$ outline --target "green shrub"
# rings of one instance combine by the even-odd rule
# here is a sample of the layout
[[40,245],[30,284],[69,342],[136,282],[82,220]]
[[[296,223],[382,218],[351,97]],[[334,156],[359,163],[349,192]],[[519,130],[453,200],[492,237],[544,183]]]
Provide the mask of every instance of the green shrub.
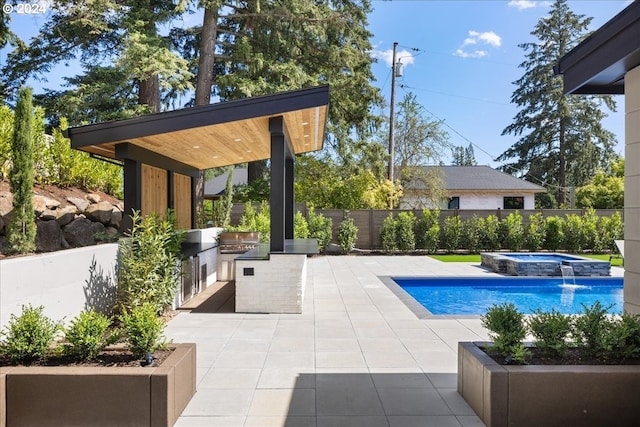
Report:
[[153,304],[147,303],[142,304],[129,310],[125,310],[120,316],[123,330],[131,352],[137,358],[141,359],[152,353],[163,344],[162,340],[164,327],[164,320],[158,316],[156,308]]
[[525,240],[525,246],[528,250],[533,252],[541,250],[545,239],[546,225],[545,219],[541,213],[537,213],[530,216],[529,219],[529,224],[526,231]]
[[69,345],[65,345],[65,353],[84,359],[95,359],[102,350],[110,343],[109,338],[108,331],[111,321],[107,316],[92,310],[87,311],[82,311],[76,318],[72,320],[70,325],[66,330],[65,336]]
[[619,317],[611,322],[609,331],[605,338],[608,352],[614,357],[621,359],[628,359],[640,357],[640,316],[624,313]]
[[600,237],[598,242],[598,246],[595,250],[598,252],[617,251],[614,241],[624,239],[624,226],[621,214],[618,212],[609,217],[601,217],[598,226],[598,230]]
[[521,214],[517,211],[509,214],[504,221],[506,228],[505,244],[508,249],[512,251],[519,251],[523,247],[524,243],[524,228]]
[[183,235],[175,229],[174,220],[170,214],[165,220],[154,215],[143,217],[137,211],[132,214],[132,228],[127,234],[127,239],[121,240],[117,273],[117,305],[120,310],[129,310],[144,303],[149,303],[156,307],[156,312],[160,313],[173,303],[178,281],[180,277],[179,257],[180,245]]
[[343,221],[339,224],[337,232],[337,241],[342,251],[349,253],[355,246],[357,239],[358,229],[354,223],[353,218],[347,216]]
[[481,234],[481,242],[483,249],[493,251],[501,249],[500,228],[500,220],[494,215],[490,215],[485,218],[484,227]]
[[394,251],[398,249],[397,244],[396,234],[397,230],[395,221],[392,213],[390,213],[384,220],[381,227],[380,232],[380,241],[382,249],[387,252]]
[[241,216],[239,225],[226,227],[228,231],[241,231],[258,232],[260,237],[260,242],[265,243],[270,241],[270,208],[268,202],[264,201],[260,203],[260,208],[258,211],[253,205],[251,201],[245,203],[243,214]]
[[300,211],[296,211],[294,218],[294,238],[299,239],[305,239],[309,237],[309,230],[307,221]]
[[554,357],[559,356],[563,356],[569,345],[567,341],[572,329],[572,317],[568,315],[563,315],[553,308],[551,312],[545,312],[538,310],[529,318],[527,322],[529,329],[536,340],[536,346],[548,355]]
[[485,219],[475,216],[466,220],[462,223],[461,236],[461,247],[466,249],[470,252],[475,253],[479,252],[482,246],[482,231],[485,225]]
[[308,219],[309,237],[317,239],[319,248],[322,252],[331,242],[332,238],[332,219],[328,218],[321,214],[316,214],[313,208],[309,210]]
[[56,332],[60,330],[60,325],[43,314],[44,306],[34,307],[30,305],[23,305],[21,314],[18,316],[11,314],[9,322],[2,334],[5,337],[2,346],[3,351],[11,360],[19,362],[26,362],[44,357],[47,353],[53,341]]
[[415,231],[416,247],[420,249],[424,249],[431,253],[436,252],[439,248],[439,240],[440,232],[439,215],[440,211],[438,209],[432,210],[423,210],[422,216],[416,220]]
[[546,250],[555,251],[561,248],[563,244],[564,240],[564,221],[561,217],[557,216],[546,217],[546,223],[545,238],[543,246]]
[[566,220],[563,231],[564,231],[564,249],[565,249],[571,252],[579,252],[582,248],[582,241],[583,237],[582,226],[582,219],[579,215],[571,214],[566,215]]
[[450,251],[460,248],[460,242],[462,230],[462,224],[460,219],[458,215],[454,216],[446,217],[444,221],[443,235],[442,239],[444,248]]
[[513,362],[518,363],[524,363],[526,355],[526,351],[523,344],[526,333],[524,314],[518,311],[514,304],[510,303],[504,303],[499,305],[493,304],[481,318],[482,326],[490,331],[490,336],[494,343],[490,351],[491,352],[504,357]]
[[400,212],[395,221],[395,225],[396,231],[395,235],[397,248],[402,251],[411,251],[415,250],[416,243],[415,242],[415,234],[414,230],[415,222],[415,217],[413,212]]
[[585,210],[583,217],[582,215],[581,241],[583,250],[589,250],[594,251],[601,246],[600,241],[603,236],[598,228],[599,218],[594,209],[590,207]]
[[606,337],[610,329],[612,323],[607,314],[607,310],[611,307],[605,307],[598,301],[588,307],[583,304],[583,310],[582,314],[577,316],[574,323],[574,329],[573,333],[577,345],[583,347],[591,354],[595,356],[606,354],[607,346]]

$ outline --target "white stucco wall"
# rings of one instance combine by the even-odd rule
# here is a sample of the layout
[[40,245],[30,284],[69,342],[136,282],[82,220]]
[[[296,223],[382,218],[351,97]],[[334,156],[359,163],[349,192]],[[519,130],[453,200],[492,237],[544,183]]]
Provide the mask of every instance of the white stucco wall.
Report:
[[115,270],[118,248],[118,244],[114,243],[66,250],[43,254],[5,259],[0,261],[0,328],[5,328],[12,314],[19,315],[23,305],[44,306],[44,314],[56,321],[62,320],[69,321],[87,307],[103,310],[109,309],[115,301]]
[[[535,196],[532,194],[519,194],[515,193],[511,194],[503,193],[498,194],[476,193],[459,194],[451,193],[449,197],[459,197],[460,201],[459,208],[471,210],[492,210],[504,208],[504,197],[524,197],[524,209],[535,209]],[[403,197],[400,204],[400,209],[412,209],[419,205],[415,198]],[[446,201],[438,208],[443,209],[447,209],[447,203]]]

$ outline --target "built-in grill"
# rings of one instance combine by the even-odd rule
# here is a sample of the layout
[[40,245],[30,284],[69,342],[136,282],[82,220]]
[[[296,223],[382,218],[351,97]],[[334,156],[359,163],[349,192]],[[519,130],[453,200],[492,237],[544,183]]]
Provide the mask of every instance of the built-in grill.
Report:
[[259,243],[259,232],[222,232],[219,237],[220,254],[235,254],[244,253],[251,249],[255,248]]

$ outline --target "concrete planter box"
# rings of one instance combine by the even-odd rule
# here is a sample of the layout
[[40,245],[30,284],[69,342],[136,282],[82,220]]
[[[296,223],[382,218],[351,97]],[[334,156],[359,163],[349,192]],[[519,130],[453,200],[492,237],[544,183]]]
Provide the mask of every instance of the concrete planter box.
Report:
[[478,347],[488,343],[460,342],[458,348],[458,391],[476,413],[488,427],[513,426],[523,427],[554,426],[637,426],[639,421],[638,404],[638,392],[640,388],[640,365],[579,365],[545,366],[541,365],[505,366],[498,364]]
[[84,426],[101,427],[138,426],[173,426],[195,392],[196,376],[196,344],[171,344],[176,349],[159,367],[0,367],[0,427],[21,426],[25,427]]

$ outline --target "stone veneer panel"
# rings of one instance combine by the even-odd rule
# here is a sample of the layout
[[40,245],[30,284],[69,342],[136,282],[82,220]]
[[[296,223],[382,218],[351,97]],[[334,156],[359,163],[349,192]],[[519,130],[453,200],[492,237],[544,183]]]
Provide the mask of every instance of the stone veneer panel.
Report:
[[639,181],[640,169],[636,167],[640,159],[640,108],[640,67],[636,67],[625,74],[625,157],[630,167],[625,169],[625,270],[624,289],[625,310],[634,314],[640,314],[640,258],[634,255],[640,247],[640,208],[635,194],[640,191]]
[[[236,312],[259,313],[302,313],[306,275],[307,259],[306,255],[271,254],[269,259],[261,260],[237,258],[235,262]],[[253,269],[253,277],[244,273],[246,268]]]

